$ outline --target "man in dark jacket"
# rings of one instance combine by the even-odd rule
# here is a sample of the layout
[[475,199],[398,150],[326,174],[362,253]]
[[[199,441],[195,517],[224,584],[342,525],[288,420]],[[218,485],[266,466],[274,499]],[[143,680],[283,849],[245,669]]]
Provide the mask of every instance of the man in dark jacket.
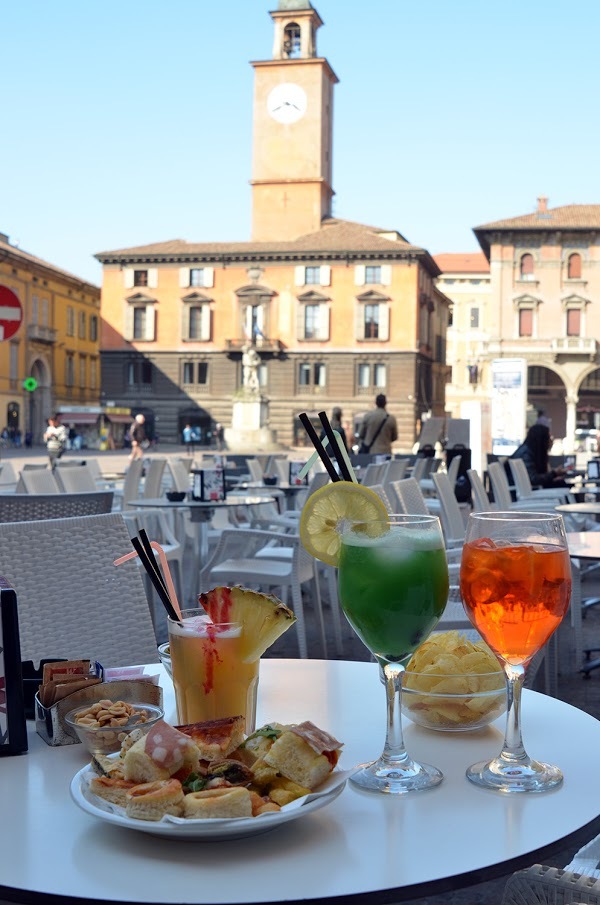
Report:
[[359,431],[359,437],[362,443],[361,450],[372,454],[391,454],[391,444],[398,439],[398,434],[396,418],[386,412],[386,395],[378,394],[374,403],[376,407],[365,416]]

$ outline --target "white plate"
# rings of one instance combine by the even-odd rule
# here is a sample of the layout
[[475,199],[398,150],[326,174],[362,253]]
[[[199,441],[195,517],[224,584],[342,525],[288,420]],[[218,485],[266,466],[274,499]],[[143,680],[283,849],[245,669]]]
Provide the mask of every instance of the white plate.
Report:
[[70,787],[71,795],[75,803],[84,811],[109,823],[154,835],[192,840],[205,841],[240,838],[269,831],[283,824],[313,812],[331,803],[342,791],[348,778],[354,771],[334,771],[329,778],[318,790],[285,806],[278,812],[267,813],[254,818],[185,819],[167,815],[159,821],[147,821],[128,817],[123,809],[96,796],[90,791],[89,780],[96,775],[91,766],[87,765],[74,776]]

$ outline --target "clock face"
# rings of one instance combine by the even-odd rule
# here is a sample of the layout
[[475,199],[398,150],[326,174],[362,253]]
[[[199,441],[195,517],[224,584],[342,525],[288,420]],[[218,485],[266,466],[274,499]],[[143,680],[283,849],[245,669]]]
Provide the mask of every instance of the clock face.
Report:
[[273,88],[267,97],[267,108],[271,117],[281,123],[290,124],[299,120],[306,113],[307,100],[305,91],[298,85],[291,83],[281,83]]

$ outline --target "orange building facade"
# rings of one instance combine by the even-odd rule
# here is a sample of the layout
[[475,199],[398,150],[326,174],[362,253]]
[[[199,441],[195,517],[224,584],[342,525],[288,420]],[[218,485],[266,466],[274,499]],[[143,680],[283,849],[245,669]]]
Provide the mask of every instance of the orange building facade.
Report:
[[372,406],[377,392],[388,395],[388,410],[399,419],[399,449],[414,444],[417,421],[426,413],[443,414],[448,300],[434,283],[441,270],[426,250],[412,245],[396,230],[374,228],[331,217],[333,92],[337,79],[327,60],[316,55],[316,31],[322,23],[315,9],[304,0],[283,0],[271,15],[275,26],[273,60],[255,63],[254,136],[252,172],[253,208],[252,240],[244,243],[187,243],[180,240],[98,253],[103,266],[102,315],[103,399],[145,413],[150,429],[164,439],[178,440],[186,422],[196,426],[207,443],[217,422],[229,426],[234,398],[241,387],[242,346],[253,343],[261,359],[259,374],[261,392],[269,403],[269,425],[284,446],[305,441],[297,414],[340,406],[350,427]]

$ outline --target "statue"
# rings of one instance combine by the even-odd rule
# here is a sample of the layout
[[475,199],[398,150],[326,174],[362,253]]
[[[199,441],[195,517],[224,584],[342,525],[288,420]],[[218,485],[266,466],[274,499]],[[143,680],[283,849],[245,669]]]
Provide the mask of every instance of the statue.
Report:
[[242,381],[244,390],[253,395],[258,395],[259,390],[258,367],[260,363],[260,357],[253,345],[247,342],[242,348],[242,368],[243,366]]

